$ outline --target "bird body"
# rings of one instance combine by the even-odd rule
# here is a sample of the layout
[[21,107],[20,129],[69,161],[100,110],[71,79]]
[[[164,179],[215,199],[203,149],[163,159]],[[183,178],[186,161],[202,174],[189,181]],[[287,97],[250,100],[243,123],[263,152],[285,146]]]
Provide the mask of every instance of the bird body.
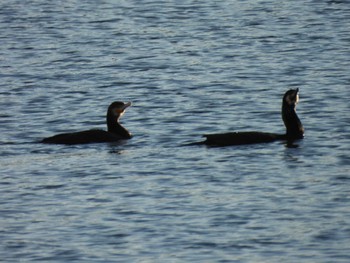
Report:
[[282,118],[286,128],[286,134],[279,134],[263,132],[252,131],[244,132],[235,132],[212,134],[203,135],[206,139],[205,141],[197,142],[188,145],[200,145],[202,144],[212,146],[223,146],[240,145],[249,144],[266,143],[273,142],[278,140],[282,140],[291,141],[298,139],[302,139],[304,134],[304,129],[296,113],[296,105],[299,100],[299,94],[298,96],[299,89],[290,89],[284,94],[282,102]]
[[77,144],[97,143],[108,142],[114,142],[129,139],[133,136],[119,123],[119,119],[124,113],[126,108],[132,104],[130,102],[126,103],[120,102],[113,102],[109,107],[107,113],[106,120],[107,118],[107,131],[96,129],[87,130],[78,132],[66,133],[59,134],[54,136],[43,139],[41,143],[64,144],[70,145]]
[[203,135],[206,139],[205,144],[210,145],[217,146],[240,145],[245,144],[249,144],[266,143],[275,141],[283,139],[285,136],[277,134],[271,133],[259,132],[253,131],[248,132],[232,132],[217,134],[213,134]]
[[60,134],[47,138],[43,139],[43,143],[69,144],[71,145],[74,144],[100,143],[103,142],[112,142],[127,139],[115,134],[107,131],[95,129],[90,129],[92,130],[88,130],[79,132],[66,133]]

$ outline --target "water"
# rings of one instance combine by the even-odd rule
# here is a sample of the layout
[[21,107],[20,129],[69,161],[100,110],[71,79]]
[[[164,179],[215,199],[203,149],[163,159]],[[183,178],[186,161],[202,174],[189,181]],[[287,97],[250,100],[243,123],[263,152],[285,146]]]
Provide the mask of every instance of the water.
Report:
[[[4,262],[300,262],[350,262],[350,180],[349,53],[350,6],[348,1],[155,1],[11,1],[0,2],[0,157],[1,172],[0,227],[0,259]],[[183,143],[201,140],[200,134],[238,130],[256,130],[272,132],[284,132],[280,116],[281,98],[286,89],[300,87],[300,103],[297,109],[306,131],[306,138],[291,149],[280,143],[219,148],[181,147]],[[61,132],[105,127],[105,111],[113,100],[133,101],[133,105],[123,117],[122,122],[135,136],[124,144],[98,144],[74,146],[44,145],[37,143],[41,138]]]

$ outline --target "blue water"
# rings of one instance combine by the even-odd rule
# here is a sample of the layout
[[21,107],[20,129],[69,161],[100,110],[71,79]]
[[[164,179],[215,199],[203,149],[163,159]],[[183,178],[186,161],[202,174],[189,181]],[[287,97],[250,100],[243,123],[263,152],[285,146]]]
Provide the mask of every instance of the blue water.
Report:
[[[0,3],[0,234],[0,261],[9,262],[350,262],[350,44],[350,5],[348,1],[335,0],[279,1],[189,1],[116,1],[24,1],[8,0]],[[300,102],[296,110],[305,127],[305,138],[290,149],[282,143],[219,148],[183,147],[185,143],[202,140],[201,133],[253,130],[272,132],[284,132],[280,112],[282,95],[288,88],[300,88]],[[98,144],[71,146],[39,144],[40,139],[61,132],[105,127],[105,116],[108,105],[114,100],[133,101],[122,119],[123,124],[135,137],[123,144]]]

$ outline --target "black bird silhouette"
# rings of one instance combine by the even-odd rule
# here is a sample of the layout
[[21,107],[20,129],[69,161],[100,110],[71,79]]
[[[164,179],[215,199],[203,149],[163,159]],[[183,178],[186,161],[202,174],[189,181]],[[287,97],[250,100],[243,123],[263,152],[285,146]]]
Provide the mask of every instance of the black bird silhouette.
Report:
[[68,133],[59,134],[51,137],[46,138],[41,141],[42,143],[63,144],[71,145],[76,144],[98,143],[105,142],[113,142],[121,140],[129,139],[133,136],[119,123],[119,119],[124,113],[126,108],[132,104],[130,102],[124,103],[125,102],[116,101],[111,104],[108,108],[106,119],[107,119],[107,131],[96,129],[87,130],[78,132]]
[[296,105],[299,100],[299,89],[290,89],[285,93],[283,97],[282,108],[282,118],[286,128],[286,134],[280,134],[261,132],[252,131],[246,132],[232,132],[226,133],[214,134],[202,135],[207,139],[204,141],[192,143],[189,145],[200,145],[202,144],[212,146],[223,146],[240,145],[249,144],[266,143],[275,141],[280,140],[285,140],[291,142],[298,139],[302,139],[304,135],[304,129],[301,122],[298,117],[296,113]]

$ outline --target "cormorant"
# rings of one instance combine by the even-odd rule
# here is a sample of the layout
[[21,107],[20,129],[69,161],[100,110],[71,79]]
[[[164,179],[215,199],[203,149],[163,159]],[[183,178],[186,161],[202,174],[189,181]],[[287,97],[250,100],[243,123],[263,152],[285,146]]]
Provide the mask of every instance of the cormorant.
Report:
[[191,145],[200,145],[202,144],[212,146],[223,146],[240,145],[249,144],[266,143],[275,141],[280,140],[285,140],[291,142],[297,139],[302,139],[304,135],[304,129],[301,122],[298,117],[296,113],[296,105],[299,100],[299,94],[298,96],[299,89],[291,89],[286,92],[283,97],[282,108],[282,118],[286,128],[286,134],[280,134],[261,132],[233,132],[217,134],[213,134],[203,135],[207,140],[190,144]]
[[107,121],[107,131],[96,129],[88,130],[79,132],[65,133],[56,135],[51,137],[45,138],[41,141],[42,143],[63,144],[71,145],[76,144],[96,143],[107,142],[113,142],[121,140],[129,139],[133,136],[119,123],[119,119],[124,113],[126,108],[130,106],[131,102],[123,103],[125,102],[116,101],[111,104],[108,108],[106,119]]

